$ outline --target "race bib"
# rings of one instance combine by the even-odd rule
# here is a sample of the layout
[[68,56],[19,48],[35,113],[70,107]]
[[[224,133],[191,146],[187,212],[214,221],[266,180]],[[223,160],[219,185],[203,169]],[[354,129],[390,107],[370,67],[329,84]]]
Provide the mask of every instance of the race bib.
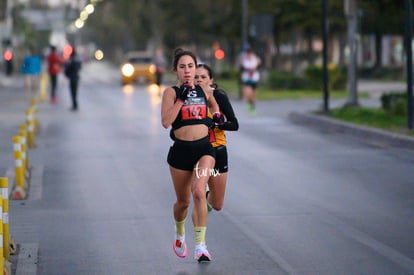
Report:
[[187,120],[202,119],[206,118],[207,114],[206,102],[205,102],[204,98],[194,98],[188,97],[185,102],[181,109],[182,116],[182,120]]

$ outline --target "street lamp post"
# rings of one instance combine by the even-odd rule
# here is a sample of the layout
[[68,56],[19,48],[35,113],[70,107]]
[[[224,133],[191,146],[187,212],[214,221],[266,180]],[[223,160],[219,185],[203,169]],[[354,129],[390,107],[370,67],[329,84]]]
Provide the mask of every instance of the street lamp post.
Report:
[[321,24],[322,28],[323,48],[323,100],[324,98],[323,111],[326,113],[330,112],[329,111],[329,94],[328,85],[329,79],[328,80],[327,58],[327,34],[328,30],[327,17],[328,12],[327,11],[328,9],[327,0],[321,0],[322,20]]
[[247,41],[247,4],[248,6],[247,0],[241,0],[241,22],[241,33],[242,37],[241,42],[241,46],[243,46]]
[[6,27],[6,36],[9,38],[11,38],[12,34],[13,24],[12,9],[13,11],[13,1],[11,0],[7,0],[6,7],[5,15]]
[[347,18],[348,32],[349,61],[348,66],[348,77],[347,82],[349,95],[347,105],[354,106],[358,106],[357,85],[356,69],[357,63],[357,41],[356,37],[357,23],[357,16],[356,12],[357,0],[345,0],[345,14]]
[[411,129],[413,128],[413,86],[412,88],[413,80],[413,68],[412,45],[412,38],[413,34],[412,27],[413,29],[412,14],[412,5],[411,0],[405,0],[406,22],[406,34],[405,39],[406,49],[407,59],[406,57],[407,77],[407,120],[408,128]]
[[[241,42],[240,46],[241,50],[243,50],[243,46],[247,43],[247,29],[248,5],[247,0],[241,0]],[[240,78],[238,82],[239,86],[239,100],[241,100],[243,96],[242,93],[241,79]]]

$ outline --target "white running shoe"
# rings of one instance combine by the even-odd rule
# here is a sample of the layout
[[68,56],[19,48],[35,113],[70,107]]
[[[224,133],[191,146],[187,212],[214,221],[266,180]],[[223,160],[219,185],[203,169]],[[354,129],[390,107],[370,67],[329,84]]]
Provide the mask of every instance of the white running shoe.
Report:
[[200,263],[206,262],[210,262],[211,260],[211,256],[208,251],[205,243],[199,243],[201,244],[197,244],[195,248],[195,259]]
[[178,257],[183,258],[187,256],[188,250],[187,246],[185,242],[185,236],[181,236],[177,234],[176,233],[172,246],[175,253]]

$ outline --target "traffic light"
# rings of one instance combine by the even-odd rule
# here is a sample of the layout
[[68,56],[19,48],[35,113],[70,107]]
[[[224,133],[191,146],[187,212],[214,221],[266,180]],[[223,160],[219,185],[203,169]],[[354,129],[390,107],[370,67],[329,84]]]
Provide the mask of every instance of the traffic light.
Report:
[[63,51],[63,57],[65,60],[69,58],[72,53],[73,49],[71,45],[68,44],[64,46]]
[[6,50],[3,55],[3,57],[5,64],[5,69],[6,75],[11,75],[13,70],[13,54],[11,50]]
[[13,55],[11,51],[10,50],[6,50],[3,56],[5,61],[11,61],[13,57]]
[[221,49],[217,49],[216,51],[215,49],[214,55],[217,60],[222,60],[225,56],[225,54],[223,50]]
[[220,60],[222,60],[225,56],[225,54],[223,50],[221,49],[220,44],[218,41],[215,41],[212,46],[213,52],[214,50],[214,55],[215,59]]

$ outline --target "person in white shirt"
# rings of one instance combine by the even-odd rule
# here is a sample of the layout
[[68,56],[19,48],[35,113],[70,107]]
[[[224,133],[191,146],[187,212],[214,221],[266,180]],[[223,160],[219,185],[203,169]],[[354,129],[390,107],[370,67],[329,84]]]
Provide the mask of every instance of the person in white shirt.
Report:
[[240,58],[241,78],[243,98],[247,101],[249,111],[251,115],[255,115],[256,91],[258,83],[260,79],[260,74],[258,69],[261,63],[260,59],[253,51],[250,46],[247,46],[245,50],[246,51],[241,54]]

